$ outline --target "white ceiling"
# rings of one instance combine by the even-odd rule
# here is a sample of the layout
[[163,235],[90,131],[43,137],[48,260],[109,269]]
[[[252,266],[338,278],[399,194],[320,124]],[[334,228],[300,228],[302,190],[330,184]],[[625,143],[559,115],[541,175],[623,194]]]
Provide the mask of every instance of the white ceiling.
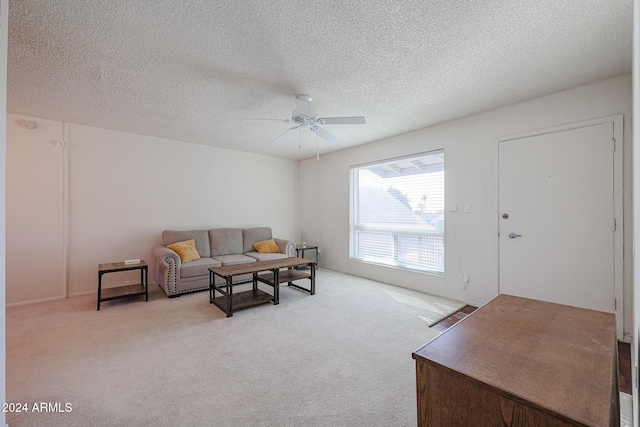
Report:
[[[631,72],[633,0],[379,0],[375,1],[319,0],[314,1],[274,0],[10,0],[7,112],[288,158],[299,159],[363,144],[431,125]],[[320,116],[365,115],[368,124],[326,126],[341,142],[333,145],[307,131],[275,144],[270,141],[292,125],[275,121],[243,121],[242,118],[290,118],[296,94],[310,94]]]

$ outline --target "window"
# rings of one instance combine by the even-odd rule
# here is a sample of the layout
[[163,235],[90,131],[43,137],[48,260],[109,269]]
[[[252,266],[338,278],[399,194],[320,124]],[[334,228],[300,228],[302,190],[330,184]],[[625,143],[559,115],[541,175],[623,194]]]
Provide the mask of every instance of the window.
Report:
[[444,274],[444,151],[441,150],[418,155],[351,167],[350,174],[350,259],[360,261],[440,274]]

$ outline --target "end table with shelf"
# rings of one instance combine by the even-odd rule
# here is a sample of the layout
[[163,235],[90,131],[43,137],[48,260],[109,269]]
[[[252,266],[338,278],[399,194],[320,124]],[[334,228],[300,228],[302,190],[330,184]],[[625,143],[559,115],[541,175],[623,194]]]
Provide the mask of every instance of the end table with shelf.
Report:
[[[143,259],[139,262],[134,264],[127,264],[123,262],[106,263],[98,265],[98,293],[97,310],[100,310],[101,302],[110,300],[145,295],[145,301],[148,301],[148,265]],[[140,284],[118,286],[102,289],[102,276],[108,273],[130,271],[133,270],[140,270]]]
[[316,251],[315,252],[315,264],[316,268],[318,268],[318,264],[319,252],[318,246],[314,245],[311,245],[297,244],[295,249],[296,251],[296,257],[304,258],[305,251],[310,250]]

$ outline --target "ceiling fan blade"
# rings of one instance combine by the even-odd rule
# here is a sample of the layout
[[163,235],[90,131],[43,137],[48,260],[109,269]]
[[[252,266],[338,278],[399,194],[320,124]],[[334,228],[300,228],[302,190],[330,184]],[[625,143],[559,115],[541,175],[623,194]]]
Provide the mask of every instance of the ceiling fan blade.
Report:
[[318,122],[326,125],[341,124],[365,124],[365,117],[361,116],[354,116],[352,117],[336,117],[318,118]]
[[290,122],[290,119],[284,119],[266,118],[244,118],[241,120],[246,121],[273,121],[286,122]]
[[320,127],[311,127],[310,130],[322,138],[331,143],[337,143],[338,139],[332,134],[324,129]]
[[290,134],[295,132],[298,131],[299,127],[300,126],[294,126],[283,133],[277,137],[272,140],[272,142],[276,142],[281,140],[285,138]]
[[297,114],[307,116],[309,117],[312,116],[312,112],[311,105],[312,97],[308,95],[299,95],[296,99],[297,110]]

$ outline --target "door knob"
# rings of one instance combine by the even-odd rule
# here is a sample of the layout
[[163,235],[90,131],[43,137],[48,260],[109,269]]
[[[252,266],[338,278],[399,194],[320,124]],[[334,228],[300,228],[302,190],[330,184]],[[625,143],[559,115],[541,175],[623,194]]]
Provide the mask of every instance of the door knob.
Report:
[[523,236],[521,234],[517,234],[513,232],[512,232],[510,233],[509,233],[508,237],[512,239],[514,239],[518,237],[519,237]]

